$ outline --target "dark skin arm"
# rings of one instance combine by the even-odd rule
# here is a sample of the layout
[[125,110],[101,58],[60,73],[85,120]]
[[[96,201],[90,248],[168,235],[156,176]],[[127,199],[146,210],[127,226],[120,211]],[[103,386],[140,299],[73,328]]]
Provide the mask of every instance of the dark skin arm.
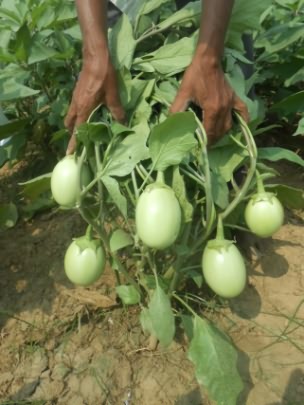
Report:
[[122,106],[120,102],[116,76],[110,57],[107,40],[107,0],[76,0],[77,11],[83,38],[83,64],[79,79],[75,87],[68,113],[65,119],[65,125],[69,130],[72,135],[67,149],[67,154],[73,153],[76,147],[75,130],[77,126],[86,121],[93,110],[100,104],[105,104],[109,109],[116,120],[123,122],[125,114]]
[[238,111],[247,122],[248,120],[248,114],[247,107],[239,97],[237,97],[233,90],[227,82],[221,67],[221,60],[224,49],[224,42],[233,6],[234,0],[204,0],[204,8],[201,19],[201,27],[197,47],[191,64],[186,70],[179,90],[170,111],[175,112],[184,111],[191,101],[198,105],[203,111],[203,121],[208,137],[209,143],[214,143],[228,131],[232,125],[232,110]]
[[[221,64],[225,37],[234,1],[230,0],[204,0],[204,8],[201,20],[201,27],[198,44],[191,64],[187,69],[184,75],[181,86],[171,108],[171,112],[184,111],[191,101],[200,106],[203,112],[203,120],[210,144],[214,143],[232,127],[232,109],[238,111],[248,121],[248,114],[246,106],[236,95],[225,79]],[[77,10],[83,37],[83,65],[80,77],[74,91],[72,101],[64,123],[72,135],[67,150],[67,155],[75,150],[76,142],[74,133],[76,127],[87,120],[93,109],[101,103],[107,106],[116,120],[123,122],[125,114],[120,102],[115,71],[110,59],[107,41],[107,23],[106,18],[107,0],[76,0]]]

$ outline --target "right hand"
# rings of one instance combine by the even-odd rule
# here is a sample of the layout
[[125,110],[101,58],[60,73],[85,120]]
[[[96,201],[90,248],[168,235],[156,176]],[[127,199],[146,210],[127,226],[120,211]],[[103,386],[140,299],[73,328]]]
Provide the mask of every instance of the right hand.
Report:
[[71,136],[67,149],[66,154],[71,154],[75,151],[76,145],[75,129],[81,124],[87,121],[92,111],[100,104],[105,104],[109,109],[115,120],[123,123],[125,118],[125,113],[120,101],[118,87],[115,70],[111,62],[108,51],[103,51],[100,55],[84,59],[83,67],[73,93],[72,100],[67,114],[65,120],[65,125],[70,132]]

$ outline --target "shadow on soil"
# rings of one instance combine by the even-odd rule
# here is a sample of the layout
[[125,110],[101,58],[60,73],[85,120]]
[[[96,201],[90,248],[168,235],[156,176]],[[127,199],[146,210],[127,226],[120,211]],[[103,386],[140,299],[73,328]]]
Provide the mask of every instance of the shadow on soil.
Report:
[[64,273],[63,264],[64,253],[73,238],[84,233],[84,225],[79,217],[72,212],[57,214],[53,218],[48,215],[44,217],[36,218],[34,222],[20,223],[14,228],[0,234],[0,329],[4,326],[9,318],[18,318],[18,313],[26,311],[32,311],[38,308],[49,315],[52,310],[52,304],[58,293],[55,287],[55,283],[63,285],[67,288],[72,288]]
[[282,401],[269,404],[267,405],[303,405],[304,401],[303,396],[304,398],[304,373],[303,369],[297,368],[292,373],[290,376],[289,381],[285,389],[285,391],[282,397]]

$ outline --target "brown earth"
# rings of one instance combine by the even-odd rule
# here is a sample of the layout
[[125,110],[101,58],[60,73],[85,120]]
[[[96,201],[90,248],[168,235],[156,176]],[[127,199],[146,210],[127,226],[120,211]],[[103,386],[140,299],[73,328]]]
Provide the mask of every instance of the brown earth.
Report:
[[[90,289],[76,288],[66,280],[63,269],[63,256],[71,238],[83,234],[85,226],[76,213],[52,211],[26,221],[20,220],[16,227],[0,234],[0,405],[16,404],[109,405],[206,405],[211,404],[196,383],[191,363],[187,360],[186,347],[183,342],[175,342],[165,351],[160,349],[152,353],[142,350],[148,342],[142,333],[137,318],[138,308],[125,310],[117,306],[113,289],[114,282],[109,268],[100,282]],[[285,226],[271,239],[261,240],[243,236],[240,242],[248,262],[249,283],[244,293],[216,315],[216,321],[230,333],[239,351],[239,365],[246,388],[237,405],[304,405],[304,230],[303,212],[288,212]],[[0,178],[0,203],[14,197],[21,174],[17,168],[13,171],[1,171]],[[291,175],[303,186],[299,169],[292,169]]]

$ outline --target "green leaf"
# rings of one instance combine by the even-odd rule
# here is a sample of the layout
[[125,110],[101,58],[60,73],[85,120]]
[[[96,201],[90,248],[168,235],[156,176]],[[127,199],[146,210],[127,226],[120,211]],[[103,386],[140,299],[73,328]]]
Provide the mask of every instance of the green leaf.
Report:
[[228,206],[229,202],[229,191],[227,183],[218,170],[214,170],[212,171],[211,172],[211,177],[212,191],[213,199],[215,204],[222,209],[224,209]]
[[149,304],[149,313],[154,334],[163,346],[169,346],[173,339],[175,334],[175,322],[174,317],[171,306],[170,300],[160,286],[156,286],[156,289],[153,294],[151,300]]
[[201,13],[201,1],[196,1],[188,3],[185,7],[184,7],[173,14],[165,20],[158,24],[158,27],[162,29],[166,29],[172,26],[173,25],[179,24],[183,24],[186,22],[192,21],[197,25],[199,24]]
[[273,192],[275,192],[278,198],[284,206],[285,206],[290,209],[304,209],[304,193],[303,189],[299,189],[294,187],[278,184],[280,185],[271,185],[271,188]]
[[231,180],[233,173],[237,167],[239,167],[248,154],[247,152],[236,145],[226,145],[228,146],[215,148],[210,150],[208,154],[210,167],[213,172],[218,172],[227,183]]
[[140,315],[140,320],[141,326],[144,332],[149,334],[152,335],[154,333],[151,319],[150,314],[148,308],[142,308]]
[[131,21],[135,21],[143,2],[143,0],[134,0],[130,1],[122,0],[112,0],[112,4],[113,2],[122,12],[126,14]]
[[22,194],[27,198],[31,200],[35,200],[40,195],[45,192],[50,190],[50,185],[51,177],[52,173],[49,173],[42,175],[30,180],[26,182],[19,183],[22,187]]
[[173,174],[172,187],[179,202],[182,209],[183,217],[185,223],[191,222],[192,220],[193,212],[193,208],[187,198],[185,182],[183,177],[180,173],[179,168],[177,165],[174,169]]
[[[287,79],[285,80],[284,84],[287,88],[288,87],[304,80],[304,67],[299,68],[294,74]],[[301,62],[303,63],[302,60]]]
[[128,233],[121,229],[116,229],[112,234],[110,238],[110,248],[111,252],[114,252],[121,249],[134,244],[132,237],[128,234]]
[[112,58],[114,65],[118,70],[125,66],[128,70],[130,68],[132,63],[134,51],[136,46],[136,42],[133,35],[133,29],[131,25],[130,21],[127,15],[123,14],[110,32],[109,39],[109,45],[111,52]]
[[78,126],[76,134],[78,141],[82,143],[88,148],[91,143],[107,144],[110,140],[110,131],[108,125],[99,121],[98,123],[85,123]]
[[194,115],[190,112],[184,112],[175,114],[169,117],[163,122],[153,128],[149,140],[149,149],[155,170],[163,171],[170,166],[180,164],[181,162],[197,144],[194,134],[197,127]]
[[263,148],[258,148],[258,158],[267,160],[272,161],[286,160],[304,167],[304,161],[300,156],[293,152],[289,150],[283,148],[277,147],[265,147]]
[[0,121],[0,140],[16,134],[21,132],[29,122],[31,120],[27,118],[23,118],[25,119],[21,119],[13,121],[3,125],[2,125]]
[[289,22],[284,24],[278,24],[267,30],[265,34],[260,36],[257,43],[257,47],[265,47],[266,55],[262,55],[262,59],[274,53],[276,53],[286,48],[294,43],[303,37],[304,23],[298,23],[294,21]]
[[141,298],[140,294],[136,288],[134,286],[130,285],[121,285],[116,287],[116,291],[119,297],[122,301],[124,305],[134,305],[139,303]]
[[127,218],[127,202],[126,198],[122,195],[119,187],[119,183],[113,178],[108,176],[103,176],[101,180],[104,184],[112,200],[112,201],[117,207],[125,218]]
[[14,100],[31,96],[38,94],[40,92],[39,90],[35,90],[16,82],[14,78],[12,78],[8,80],[5,79],[0,81],[0,101],[7,101]]
[[30,44],[31,42],[31,37],[30,32],[28,26],[25,24],[20,27],[20,28],[16,34],[15,53],[17,57],[18,60],[22,62],[27,62]]
[[149,54],[145,55],[144,59],[138,58],[134,60],[134,65],[141,64],[142,62],[147,63],[152,66],[154,70],[164,75],[171,75],[176,74],[184,70],[191,62],[197,41],[197,36],[193,35],[192,37],[185,37],[178,41],[172,44],[165,45],[157,49],[156,51]]
[[41,38],[37,34],[32,40],[29,51],[28,62],[29,65],[47,60],[53,58],[57,53],[58,52],[54,49],[50,48],[43,43],[41,42]]
[[257,0],[253,2],[249,2],[246,0],[235,0],[235,1],[226,38],[226,45],[231,48],[243,51],[242,34],[252,32],[259,29],[260,29],[260,17],[272,0]]
[[303,119],[302,117],[298,123],[298,126],[296,132],[292,135],[295,136],[300,135],[304,135],[304,116]]
[[14,227],[18,219],[18,213],[17,208],[14,203],[11,203],[7,204],[0,204],[0,230],[4,230],[7,229]]
[[304,91],[300,91],[300,92],[295,93],[287,97],[275,104],[271,106],[270,110],[280,112],[285,116],[289,114],[292,114],[303,111],[304,99]]
[[122,177],[127,175],[131,173],[135,167],[139,162],[148,158],[149,156],[149,150],[146,145],[146,136],[136,134],[132,134],[123,139],[124,140],[117,145],[110,157],[109,163],[105,166],[105,174],[108,176],[117,176]]
[[237,352],[233,345],[226,335],[209,322],[197,316],[194,319],[193,338],[190,345],[188,353],[188,357],[194,364],[196,377],[199,383],[206,388],[211,398],[215,401],[217,405],[233,405],[237,403],[237,400],[243,388],[243,384],[237,369]]

